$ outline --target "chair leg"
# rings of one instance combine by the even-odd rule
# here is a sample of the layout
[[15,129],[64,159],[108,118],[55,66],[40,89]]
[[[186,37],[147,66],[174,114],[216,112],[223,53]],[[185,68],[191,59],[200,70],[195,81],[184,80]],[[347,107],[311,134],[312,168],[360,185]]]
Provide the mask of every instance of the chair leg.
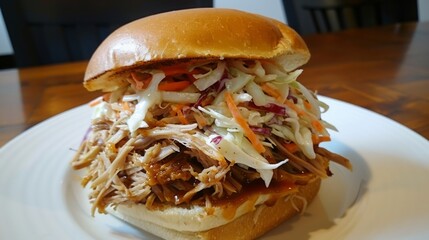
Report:
[[321,28],[319,22],[318,22],[315,10],[311,9],[308,11],[310,11],[311,17],[317,33],[321,33]]
[[344,12],[342,8],[335,8],[336,17],[338,21],[340,30],[344,30],[346,28],[345,21]]
[[375,16],[376,23],[377,25],[381,25],[383,24],[382,15],[382,11],[381,4],[382,3],[378,2],[374,5],[375,10],[374,8]]
[[357,26],[361,28],[362,27],[363,27],[362,15],[361,10],[358,5],[357,7],[355,7],[353,8],[353,12],[354,12],[357,25]]
[[327,32],[331,32],[332,31],[332,27],[327,14],[327,11],[321,11],[323,20],[325,25],[326,29]]

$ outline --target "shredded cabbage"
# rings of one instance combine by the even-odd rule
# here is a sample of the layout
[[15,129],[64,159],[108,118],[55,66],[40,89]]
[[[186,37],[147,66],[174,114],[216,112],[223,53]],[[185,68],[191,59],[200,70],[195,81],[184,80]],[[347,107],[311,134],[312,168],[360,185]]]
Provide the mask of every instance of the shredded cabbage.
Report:
[[[288,161],[286,160],[282,161],[275,164],[269,164],[265,158],[260,155],[256,152],[256,155],[252,150],[253,148],[249,142],[248,145],[250,145],[250,149],[246,149],[246,152],[238,145],[234,143],[232,139],[234,137],[230,134],[228,134],[220,140],[217,144],[213,143],[212,139],[218,135],[211,136],[207,142],[218,149],[218,150],[224,157],[230,161],[242,164],[255,169],[260,173],[261,177],[264,181],[266,186],[268,187],[273,175],[272,169],[275,169]],[[243,143],[248,140],[243,139]],[[268,170],[270,171],[263,171]]]
[[303,71],[302,69],[298,69],[289,73],[287,73],[283,76],[281,76],[277,78],[273,81],[273,83],[282,84],[288,84],[294,82]]
[[260,106],[264,106],[273,101],[262,91],[262,90],[260,86],[253,81],[249,81],[246,85],[245,88],[246,92],[250,94],[252,97],[255,104],[255,105]]
[[242,60],[235,60],[237,61],[232,61],[232,66],[244,73],[255,75],[259,77],[263,77],[266,76],[265,70],[262,66],[260,62],[261,61],[255,61],[254,66],[252,67],[247,67],[245,66],[245,62]]
[[237,124],[233,118],[231,118],[227,117],[216,111],[210,108],[206,109],[202,107],[198,107],[198,111],[199,110],[209,115],[215,119],[215,125],[219,127],[226,128],[230,128],[241,129],[241,127]]
[[104,117],[110,120],[115,119],[114,112],[111,107],[107,102],[101,102],[101,103],[95,106],[92,112],[92,116],[91,118],[92,120],[102,118]]
[[204,75],[194,75],[194,77],[198,79],[193,83],[200,91],[204,91],[205,90],[215,83],[220,80],[225,70],[226,65],[225,62],[221,61],[217,64],[216,70],[215,68],[210,74]]
[[233,96],[234,102],[239,103],[246,102],[250,102],[252,100],[252,96],[246,93],[241,93],[237,94],[233,94]]
[[269,126],[272,128],[272,133],[284,139],[294,142],[296,142],[296,138],[294,133],[293,132],[289,127],[277,125],[278,124],[274,124]]
[[241,113],[243,117],[247,118],[248,122],[251,126],[258,126],[266,123],[270,121],[275,115],[274,113],[270,112],[266,113],[265,115],[261,115],[261,113],[257,111],[253,111],[243,107],[238,109],[240,110],[240,114]]
[[255,78],[254,76],[247,74],[244,73],[236,69],[232,68],[230,70],[231,74],[237,76],[233,78],[226,80],[225,85],[226,89],[225,89],[217,95],[212,104],[215,105],[220,104],[218,103],[224,102],[224,96],[226,91],[228,91],[232,93],[234,93],[242,89],[247,83]]
[[163,101],[167,102],[176,103],[180,103],[184,104],[191,103],[196,103],[201,95],[200,93],[177,92],[170,91],[160,91],[161,95]]
[[328,111],[329,109],[329,105],[328,105],[325,103],[319,100],[318,101],[319,105],[322,109],[321,113],[324,113]]
[[313,107],[311,108],[311,112],[318,118],[316,119],[320,119],[321,114],[319,104],[317,103],[319,103],[313,95],[313,94],[308,91],[301,83],[297,82],[295,83],[298,85],[299,89],[301,92],[310,103]]
[[161,81],[165,78],[165,74],[161,71],[152,71],[152,79],[148,87],[142,91],[136,92],[138,102],[135,108],[134,112],[127,121],[127,124],[131,132],[135,132],[139,128],[149,127],[148,126],[144,119],[149,108],[156,104],[161,103],[162,99],[161,93],[158,90],[158,86]]

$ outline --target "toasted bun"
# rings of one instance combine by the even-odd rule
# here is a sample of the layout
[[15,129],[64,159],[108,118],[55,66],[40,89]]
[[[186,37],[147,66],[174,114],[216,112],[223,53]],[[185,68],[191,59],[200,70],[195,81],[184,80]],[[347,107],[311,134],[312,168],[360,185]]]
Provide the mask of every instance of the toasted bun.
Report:
[[162,210],[151,211],[146,209],[144,205],[120,205],[115,209],[109,209],[109,213],[148,232],[166,239],[253,239],[258,237],[277,226],[284,221],[295,215],[305,207],[304,198],[308,204],[314,199],[318,192],[320,187],[320,178],[304,186],[300,187],[297,192],[287,194],[280,196],[276,193],[259,197],[257,201],[251,198],[237,207],[235,216],[231,218],[225,217],[229,215],[228,211],[231,211],[231,206],[216,206],[215,211],[209,215],[204,207],[196,207],[189,209],[177,207],[173,207]]
[[90,91],[96,90],[111,91],[128,83],[120,73],[135,67],[143,67],[157,63],[178,61],[234,58],[247,59],[271,59],[280,63],[288,70],[292,70],[306,63],[309,59],[310,55],[306,45],[300,36],[293,30],[279,21],[258,15],[235,10],[227,9],[205,8],[207,9],[190,9],[163,13],[140,19],[123,26],[112,33],[97,49],[90,60],[85,74],[84,85]]

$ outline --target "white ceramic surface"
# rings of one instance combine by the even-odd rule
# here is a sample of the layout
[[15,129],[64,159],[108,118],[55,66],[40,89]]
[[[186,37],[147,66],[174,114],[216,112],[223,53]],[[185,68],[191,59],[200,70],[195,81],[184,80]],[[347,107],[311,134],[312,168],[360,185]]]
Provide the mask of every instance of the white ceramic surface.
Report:
[[[321,97],[331,108],[323,117],[334,125],[341,131],[332,133],[332,141],[324,147],[350,158],[355,168],[350,172],[335,164],[332,164],[333,177],[323,182],[319,195],[301,216],[291,219],[262,237],[264,239],[429,239],[429,145],[429,141],[407,128],[389,119],[359,107],[333,99]],[[136,229],[108,215],[97,214],[94,218],[90,216],[89,207],[86,196],[79,184],[79,173],[70,169],[70,161],[89,124],[90,110],[88,106],[81,106],[51,118],[26,131],[5,145],[0,150],[0,239],[156,239],[156,237]]]

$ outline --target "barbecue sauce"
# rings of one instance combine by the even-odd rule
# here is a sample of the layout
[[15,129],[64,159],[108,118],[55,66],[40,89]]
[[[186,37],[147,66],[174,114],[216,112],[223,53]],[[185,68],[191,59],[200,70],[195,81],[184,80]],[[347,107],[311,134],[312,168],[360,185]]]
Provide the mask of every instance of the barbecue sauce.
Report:
[[220,199],[212,199],[213,207],[223,207],[223,216],[227,219],[233,219],[236,214],[237,209],[244,203],[246,203],[245,210],[250,212],[254,208],[257,200],[260,195],[269,195],[269,199],[264,202],[267,206],[273,206],[280,197],[290,194],[298,190],[297,186],[292,183],[287,181],[277,182],[271,182],[269,188],[267,188],[262,180],[258,180],[251,183],[243,185],[243,189],[238,193],[226,196]]

